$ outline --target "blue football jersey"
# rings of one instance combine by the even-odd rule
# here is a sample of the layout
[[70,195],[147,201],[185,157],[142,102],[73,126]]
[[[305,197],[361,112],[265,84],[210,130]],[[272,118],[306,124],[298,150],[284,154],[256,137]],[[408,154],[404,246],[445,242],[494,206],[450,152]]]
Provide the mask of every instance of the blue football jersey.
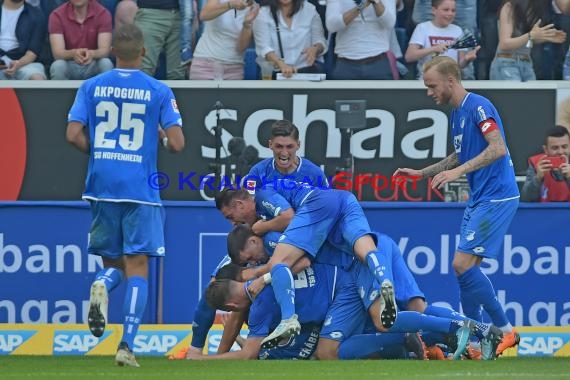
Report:
[[[329,265],[316,263],[295,275],[294,282],[296,297],[295,310],[301,324],[319,324],[323,323],[329,307],[332,303],[335,292],[335,285],[340,282],[339,276],[347,276],[345,272],[339,271],[337,267]],[[267,285],[253,301],[250,308],[248,324],[249,330],[249,336],[267,336],[279,323],[281,319],[280,307],[275,298],[273,290]]]
[[316,165],[309,160],[299,157],[299,164],[293,173],[285,174],[278,171],[273,158],[268,158],[261,161],[252,167],[245,179],[251,179],[256,181],[257,187],[261,188],[264,184],[280,178],[286,178],[305,183],[310,184],[316,187],[329,188],[329,182],[321,168]]
[[[488,119],[493,119],[498,126],[503,139],[506,142],[502,121],[496,109],[490,101],[484,97],[473,93],[468,93],[460,107],[453,110],[451,114],[451,127],[454,148],[461,164],[471,160],[482,152],[488,145],[478,124]],[[513,165],[510,154],[507,147],[507,154],[489,165],[467,174],[467,178],[471,189],[470,204],[475,204],[480,201],[501,200],[519,196]]]
[[255,196],[256,210],[259,218],[264,219],[270,219],[278,215],[285,210],[292,208],[296,210],[300,207],[310,194],[314,191],[328,191],[326,190],[321,190],[311,185],[285,178],[275,179],[271,182],[264,183],[261,189],[255,189]]
[[78,122],[89,128],[90,152],[84,199],[113,201],[117,202],[124,201],[157,205],[161,204],[159,190],[148,181],[152,181],[151,175],[157,171],[158,127],[166,129],[176,125],[182,126],[181,116],[174,95],[169,87],[139,70],[115,69],[85,81],[80,87],[68,116],[68,122]]

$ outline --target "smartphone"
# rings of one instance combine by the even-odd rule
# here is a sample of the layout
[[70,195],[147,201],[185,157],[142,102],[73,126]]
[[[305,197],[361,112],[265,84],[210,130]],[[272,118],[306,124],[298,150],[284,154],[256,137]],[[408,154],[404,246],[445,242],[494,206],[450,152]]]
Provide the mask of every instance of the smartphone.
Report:
[[553,170],[554,169],[559,168],[562,164],[567,162],[566,158],[563,156],[547,156],[545,159],[549,160],[551,162]]
[[7,65],[6,65],[5,61],[0,59],[0,70],[6,69],[7,67]]

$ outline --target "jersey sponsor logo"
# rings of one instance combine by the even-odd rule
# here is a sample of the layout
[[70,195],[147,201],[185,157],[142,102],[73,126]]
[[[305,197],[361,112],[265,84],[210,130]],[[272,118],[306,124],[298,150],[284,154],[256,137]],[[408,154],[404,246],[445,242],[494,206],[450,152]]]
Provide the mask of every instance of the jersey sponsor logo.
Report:
[[517,350],[517,356],[551,356],[556,354],[559,350],[570,342],[570,333],[523,333]]
[[481,246],[478,246],[473,249],[473,252],[479,254],[485,252],[485,248]]
[[171,104],[172,108],[175,112],[179,113],[179,110],[176,99],[172,98],[171,100]]
[[464,129],[465,125],[465,118],[461,118],[460,123],[460,128],[463,129]]
[[108,331],[100,338],[96,338],[89,332],[74,330],[62,330],[54,332],[53,351],[53,355],[85,355],[98,344],[100,339],[102,340],[108,337],[112,333]]
[[478,114],[479,112],[480,120],[484,120],[488,119],[487,115],[486,114],[484,108],[483,110],[483,106],[478,106],[477,110]]
[[16,349],[36,333],[35,331],[21,330],[0,330],[0,355],[7,355]]
[[459,134],[461,135],[454,136],[453,142],[455,151],[457,154],[461,153],[462,144],[462,140],[463,134]]
[[164,254],[165,252],[165,247],[163,246],[161,247],[159,247],[156,251],[157,254]]

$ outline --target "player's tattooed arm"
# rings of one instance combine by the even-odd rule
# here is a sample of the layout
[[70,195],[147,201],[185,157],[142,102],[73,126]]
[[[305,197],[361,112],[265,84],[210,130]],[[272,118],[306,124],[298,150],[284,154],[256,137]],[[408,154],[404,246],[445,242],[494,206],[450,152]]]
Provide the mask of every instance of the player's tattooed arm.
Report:
[[507,149],[505,143],[499,130],[494,130],[484,135],[488,145],[479,155],[461,165],[464,174],[478,170],[489,165],[507,154]]
[[443,171],[449,170],[454,168],[459,165],[459,161],[456,153],[454,152],[442,160],[436,163],[425,168],[420,171],[423,178],[431,177]]

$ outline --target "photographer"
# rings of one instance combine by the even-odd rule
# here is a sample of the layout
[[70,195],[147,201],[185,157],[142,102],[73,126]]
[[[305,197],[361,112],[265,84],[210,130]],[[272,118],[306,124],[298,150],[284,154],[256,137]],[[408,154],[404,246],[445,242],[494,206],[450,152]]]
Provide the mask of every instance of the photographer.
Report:
[[570,133],[565,127],[557,126],[547,131],[542,153],[530,157],[525,183],[522,189],[521,196],[521,201],[532,202],[565,202],[570,201],[570,166],[569,162],[570,154]]

